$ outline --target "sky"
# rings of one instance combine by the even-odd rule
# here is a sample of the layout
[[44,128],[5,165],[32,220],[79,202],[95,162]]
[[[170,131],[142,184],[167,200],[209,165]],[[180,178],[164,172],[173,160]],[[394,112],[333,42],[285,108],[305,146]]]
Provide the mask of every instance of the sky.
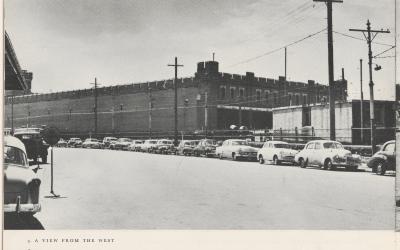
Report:
[[[177,55],[179,63],[185,66],[179,69],[179,77],[194,77],[198,62],[212,60],[212,53],[215,53],[215,60],[219,62],[221,72],[240,74],[253,71],[257,77],[277,78],[284,75],[284,50],[268,53],[326,28],[326,4],[310,0],[88,0],[5,0],[5,28],[10,37],[22,68],[33,72],[32,91],[39,93],[89,88],[96,77],[102,86],[170,79],[174,76],[173,68],[167,66]],[[373,29],[389,29],[391,34],[380,34],[374,39],[373,49],[374,55],[394,46],[395,32],[395,0],[344,0],[344,3],[333,3],[333,30],[354,37],[347,37],[334,32],[334,70],[335,79],[341,78],[341,68],[345,69],[345,77],[349,83],[348,90],[350,99],[360,99],[360,59],[363,59],[363,91],[366,100],[369,96],[368,75],[368,49],[362,33],[349,32],[350,28],[365,29],[367,20],[371,21]],[[313,79],[322,84],[328,84],[327,34],[326,30],[287,48],[287,80],[305,82]],[[393,100],[395,79],[394,48],[373,61],[383,68],[379,71],[373,71],[376,99]]]

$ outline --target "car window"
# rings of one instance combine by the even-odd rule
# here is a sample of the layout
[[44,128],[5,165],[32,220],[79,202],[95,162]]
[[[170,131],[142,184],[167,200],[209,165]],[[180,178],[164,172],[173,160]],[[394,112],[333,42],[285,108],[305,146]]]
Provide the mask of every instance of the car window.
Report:
[[314,149],[314,143],[311,143],[307,145],[306,149]]
[[15,147],[9,146],[6,145],[4,148],[4,162],[7,163],[12,164],[23,165],[23,166],[27,165],[27,161],[25,153],[20,149]]
[[245,141],[241,141],[237,140],[239,141],[231,141],[232,145],[235,145],[233,146],[238,145],[245,145],[249,144]]
[[322,147],[321,143],[315,143],[315,149],[322,149]]
[[393,153],[395,150],[395,143],[389,143],[389,145],[388,143],[384,149],[385,152],[389,152]]
[[290,148],[288,144],[278,143],[280,144],[274,144],[274,147],[277,148],[288,148],[286,149]]
[[323,147],[326,149],[336,149],[336,144],[338,143],[330,142],[325,142],[324,144],[323,142]]

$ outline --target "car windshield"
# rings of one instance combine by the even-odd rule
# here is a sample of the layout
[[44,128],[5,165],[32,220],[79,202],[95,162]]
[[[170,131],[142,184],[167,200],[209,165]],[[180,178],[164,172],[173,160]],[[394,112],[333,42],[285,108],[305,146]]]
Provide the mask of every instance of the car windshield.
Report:
[[168,144],[166,145],[172,144],[172,141],[162,141],[161,144]]
[[15,147],[9,146],[6,145],[4,148],[4,163],[21,165],[25,166],[27,163],[27,161],[25,153],[20,149]]
[[290,148],[289,144],[279,143],[281,144],[274,144],[274,147],[277,148],[283,148],[290,149]]
[[138,144],[142,144],[142,141],[136,141],[133,143]]
[[158,142],[154,140],[155,141],[149,141],[149,144],[156,144]]
[[327,143],[323,143],[323,147],[326,149],[343,149],[343,147],[340,143],[334,142],[325,142]]
[[232,141],[232,144],[233,146],[238,145],[248,145],[247,141],[243,141],[240,140],[236,141]]
[[191,142],[184,142],[184,146],[190,146],[191,144]]
[[131,139],[127,138],[120,138],[119,141],[122,142],[131,142]]

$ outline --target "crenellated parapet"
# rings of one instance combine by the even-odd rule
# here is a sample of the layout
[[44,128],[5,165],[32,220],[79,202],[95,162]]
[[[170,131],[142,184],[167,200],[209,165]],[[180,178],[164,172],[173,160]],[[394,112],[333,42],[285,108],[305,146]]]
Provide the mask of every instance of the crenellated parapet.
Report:
[[[167,80],[155,81],[149,82],[126,84],[116,85],[112,86],[98,87],[97,90],[97,96],[132,94],[139,93],[147,93],[151,87],[151,91],[159,91],[166,90],[174,88],[174,84],[172,79]],[[14,104],[21,103],[27,103],[47,101],[52,101],[62,99],[75,99],[87,97],[94,96],[94,88],[88,89],[83,89],[68,91],[64,91],[51,93],[35,94],[23,95],[11,97],[11,96],[5,98],[5,104],[10,104],[13,97]],[[192,77],[182,78],[178,79],[178,88],[185,88],[197,86],[198,80]]]

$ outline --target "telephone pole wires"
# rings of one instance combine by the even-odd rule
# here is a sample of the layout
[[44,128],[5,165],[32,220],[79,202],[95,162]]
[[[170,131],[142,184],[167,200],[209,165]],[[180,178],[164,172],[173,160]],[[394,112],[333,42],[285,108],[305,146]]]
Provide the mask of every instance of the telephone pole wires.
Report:
[[325,2],[327,6],[327,21],[328,29],[327,27],[328,33],[328,58],[329,80],[329,91],[330,123],[330,139],[335,141],[336,137],[335,134],[336,130],[335,121],[335,102],[334,79],[334,69],[333,46],[333,42],[332,7],[332,3],[342,3],[342,0],[312,0],[315,2]]
[[372,63],[373,65],[372,58],[373,58],[371,44],[375,37],[380,33],[390,33],[389,29],[385,31],[383,30],[372,30],[370,21],[368,19],[367,24],[367,28],[366,30],[360,29],[350,29],[350,31],[358,32],[362,32],[364,36],[366,39],[368,45],[369,71],[369,76],[370,98],[370,115],[371,137],[371,143],[372,153],[374,154],[376,150],[375,132],[376,128],[375,126],[374,111],[374,87],[372,71]]
[[177,57],[175,57],[175,63],[173,64],[168,64],[168,66],[176,68],[175,69],[174,88],[174,143],[176,147],[178,144],[178,120],[177,101],[177,87],[178,79],[177,75],[178,71],[178,67],[183,67],[183,65],[180,65],[179,66]]

